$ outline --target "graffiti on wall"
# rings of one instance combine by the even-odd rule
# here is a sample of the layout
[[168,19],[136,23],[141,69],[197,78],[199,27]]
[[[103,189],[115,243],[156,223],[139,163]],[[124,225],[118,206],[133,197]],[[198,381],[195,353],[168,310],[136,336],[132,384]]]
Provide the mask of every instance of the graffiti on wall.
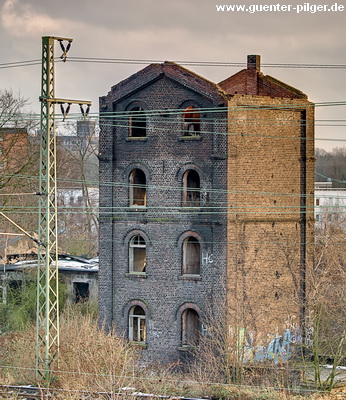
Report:
[[[257,337],[251,332],[245,332],[244,328],[240,329],[239,335],[240,337],[240,343],[242,343],[243,359],[246,362],[271,361],[277,364],[287,361],[292,355],[293,347],[298,344],[302,345],[303,339],[299,326],[292,324],[287,324],[287,328],[281,333],[277,333],[274,335],[267,334],[265,338]],[[312,337],[312,332],[309,328],[304,339],[306,345],[311,345]]]

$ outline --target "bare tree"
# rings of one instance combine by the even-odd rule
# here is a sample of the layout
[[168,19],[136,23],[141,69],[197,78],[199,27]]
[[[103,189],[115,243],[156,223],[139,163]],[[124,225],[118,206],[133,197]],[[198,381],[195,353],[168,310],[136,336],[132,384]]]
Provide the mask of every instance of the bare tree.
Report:
[[[86,254],[91,255],[97,254],[98,234],[98,217],[97,213],[98,195],[98,160],[97,155],[98,147],[97,138],[95,135],[95,126],[92,122],[83,120],[70,127],[69,136],[59,137],[58,156],[58,169],[59,217],[61,232],[60,243],[64,251],[78,255]],[[86,132],[79,132],[86,127],[88,128]]]

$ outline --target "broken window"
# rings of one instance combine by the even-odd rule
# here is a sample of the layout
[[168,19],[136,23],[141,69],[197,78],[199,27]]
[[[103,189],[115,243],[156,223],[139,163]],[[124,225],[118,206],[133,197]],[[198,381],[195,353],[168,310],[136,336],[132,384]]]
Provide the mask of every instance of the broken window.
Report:
[[200,325],[199,316],[197,312],[193,309],[190,308],[185,310],[182,314],[181,319],[181,342],[182,346],[194,346],[198,345],[200,334]]
[[131,172],[129,182],[130,180],[130,205],[133,206],[146,206],[146,177],[143,171],[139,169],[135,169]]
[[129,272],[144,273],[146,269],[146,243],[144,239],[141,235],[136,235],[130,240],[129,245]]
[[131,172],[130,177],[130,206],[146,206],[147,198],[146,180],[145,173],[140,169],[136,168]]
[[146,316],[143,308],[137,305],[132,307],[129,312],[129,340],[137,342],[146,342]]
[[76,303],[85,302],[89,300],[89,294],[90,296],[89,289],[89,283],[81,282],[75,282],[73,283],[74,297],[74,302]]
[[183,206],[188,207],[200,207],[200,178],[198,173],[194,170],[189,170],[184,173],[183,178]]
[[130,112],[129,131],[129,137],[146,137],[146,116],[142,107],[133,107]]
[[183,259],[182,268],[182,274],[200,274],[200,260],[201,262],[200,245],[198,239],[192,236],[188,236],[183,242],[182,247],[182,255]]
[[183,122],[184,136],[196,136],[200,135],[200,113],[197,108],[193,106],[189,106],[184,109],[183,114]]

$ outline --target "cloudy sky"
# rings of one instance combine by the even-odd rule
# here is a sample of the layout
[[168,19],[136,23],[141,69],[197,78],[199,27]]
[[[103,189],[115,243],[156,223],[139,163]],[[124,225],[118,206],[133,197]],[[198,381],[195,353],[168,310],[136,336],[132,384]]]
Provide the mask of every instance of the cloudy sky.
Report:
[[[74,38],[69,55],[76,57],[88,57],[182,61],[211,61],[245,63],[247,54],[261,54],[262,63],[270,64],[279,63],[320,64],[346,64],[346,11],[314,12],[312,5],[340,6],[346,8],[346,1],[314,0],[308,2],[292,0],[263,0],[259,1],[239,0],[160,0],[58,0],[0,0],[0,24],[1,56],[0,67],[5,63],[41,59],[41,36],[56,36]],[[56,96],[64,98],[90,100],[94,103],[92,111],[97,112],[98,97],[107,94],[111,86],[145,66],[136,64],[114,64],[80,63],[68,61],[56,65]],[[346,69],[310,68],[284,68],[262,67],[262,72],[273,76],[305,92],[311,101],[318,103],[346,101]],[[30,109],[39,112],[40,79],[41,75],[40,65],[12,68],[0,68],[0,89],[11,89],[30,99]],[[346,145],[346,122],[337,122],[338,126],[329,126],[335,122],[317,121],[316,138],[329,140],[316,140],[316,146],[330,150],[335,147]],[[272,4],[291,5],[291,12],[216,12],[216,5],[231,5]],[[236,72],[242,67],[192,67],[188,68],[217,83]],[[316,107],[317,120],[346,120],[346,105]],[[298,12],[292,8],[303,7],[309,11]],[[56,46],[56,56],[60,55],[60,48]]]

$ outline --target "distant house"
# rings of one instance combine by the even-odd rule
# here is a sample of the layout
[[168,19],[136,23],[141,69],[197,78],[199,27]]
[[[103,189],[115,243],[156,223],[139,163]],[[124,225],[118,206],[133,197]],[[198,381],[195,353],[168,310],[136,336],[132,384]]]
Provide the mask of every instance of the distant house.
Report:
[[[88,259],[67,255],[59,255],[58,267],[59,269],[59,276],[62,282],[66,284],[69,300],[74,303],[89,301],[98,302],[98,259]],[[23,283],[27,278],[32,279],[32,275],[25,274],[28,272],[35,272],[37,269],[37,255],[30,254],[25,260],[22,254],[21,257],[13,255],[9,257],[8,263],[0,262],[0,301],[5,302],[8,294],[8,289],[21,290]]]
[[25,164],[28,160],[30,144],[28,132],[26,128],[0,128],[0,171],[17,171],[21,169]]
[[346,204],[346,188],[332,188],[332,182],[315,182],[315,199],[314,212],[315,216],[316,226],[321,228],[329,225],[330,224],[334,224],[346,228],[345,220]]

